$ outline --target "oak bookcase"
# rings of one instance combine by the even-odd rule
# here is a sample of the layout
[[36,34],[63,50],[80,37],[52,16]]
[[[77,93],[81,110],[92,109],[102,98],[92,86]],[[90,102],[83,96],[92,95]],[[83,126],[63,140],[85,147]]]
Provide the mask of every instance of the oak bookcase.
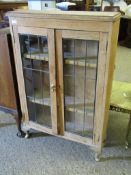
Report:
[[14,48],[16,68],[23,119],[23,130],[28,134],[29,129],[33,129],[78,142],[88,145],[96,151],[96,160],[98,161],[103,146],[105,141],[108,121],[108,115],[112,82],[114,67],[115,54],[117,43],[120,15],[119,13],[101,12],[76,12],[70,11],[66,12],[58,11],[46,11],[42,12],[34,11],[16,11],[8,13]]

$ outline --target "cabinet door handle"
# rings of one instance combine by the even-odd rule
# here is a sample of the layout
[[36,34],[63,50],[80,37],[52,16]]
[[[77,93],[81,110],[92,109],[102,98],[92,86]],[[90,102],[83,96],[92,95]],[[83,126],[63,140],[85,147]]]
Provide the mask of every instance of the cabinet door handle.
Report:
[[49,88],[51,88],[51,92],[55,92],[56,90],[56,85],[52,84],[51,83],[51,87]]

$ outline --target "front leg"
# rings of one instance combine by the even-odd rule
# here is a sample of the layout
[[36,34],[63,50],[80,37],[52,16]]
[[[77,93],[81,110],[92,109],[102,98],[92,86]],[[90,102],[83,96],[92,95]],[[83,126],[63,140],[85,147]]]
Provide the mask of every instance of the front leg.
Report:
[[131,130],[131,112],[130,115],[128,126],[127,128],[126,137],[125,148],[128,149],[129,145],[128,140],[129,134]]
[[97,152],[96,154],[95,152],[95,161],[98,162],[100,161],[100,158],[101,152]]

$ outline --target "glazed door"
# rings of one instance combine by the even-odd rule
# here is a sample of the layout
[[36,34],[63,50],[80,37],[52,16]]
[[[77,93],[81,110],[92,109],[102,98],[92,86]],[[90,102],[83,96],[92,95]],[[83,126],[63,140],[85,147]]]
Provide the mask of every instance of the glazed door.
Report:
[[[22,71],[18,70],[18,75],[22,76],[23,73],[24,82],[23,83],[25,88],[25,94],[23,91],[21,87],[20,88],[21,95],[25,96],[25,101],[24,100],[20,103],[24,103],[23,106],[23,110],[26,114],[25,108],[27,105],[27,114],[25,118],[25,122],[26,120],[31,126],[37,128],[41,130],[45,130],[45,132],[57,134],[57,111],[56,96],[55,63],[55,57],[54,34],[54,30],[49,29],[49,30],[45,29],[28,27],[18,27],[17,32],[17,42],[19,43],[20,47],[16,46],[18,49],[20,59],[18,64],[22,66]],[[24,97],[21,96],[21,98],[24,98]],[[20,79],[20,77],[17,78]]]
[[94,133],[94,127],[96,108],[96,92],[98,69],[98,57],[100,56],[99,52],[100,42],[100,34],[97,32],[93,32],[75,31],[61,30],[63,31],[58,30],[56,33],[56,37],[57,43],[56,41],[57,55],[58,75],[57,77],[58,81],[59,95],[59,103],[58,103],[61,108],[59,108],[59,122],[61,123],[60,128],[60,133],[66,137],[70,138],[70,139],[91,144],[93,139]]

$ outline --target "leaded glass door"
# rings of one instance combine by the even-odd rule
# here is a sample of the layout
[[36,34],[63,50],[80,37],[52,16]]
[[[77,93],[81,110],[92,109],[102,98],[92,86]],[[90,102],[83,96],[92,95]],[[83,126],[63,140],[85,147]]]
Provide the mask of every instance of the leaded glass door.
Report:
[[97,76],[98,61],[99,51],[99,33],[97,32],[70,31],[67,30],[59,30],[56,32],[57,44],[57,50],[58,78],[57,76],[60,89],[59,98],[59,103],[61,103],[61,110],[59,110],[59,119],[62,124],[60,129],[62,134],[73,139],[78,141],[82,139],[85,143],[88,139],[90,142],[93,138],[94,121],[95,113],[96,90]]
[[28,112],[28,121],[32,126],[35,125],[35,128],[41,128],[50,133],[58,134],[57,133],[57,116],[56,91],[55,68],[55,60],[54,37],[54,30],[49,29],[49,30],[45,29],[26,27],[19,27],[18,30],[18,38],[20,45],[21,65],[22,63],[24,81],[25,89],[26,100]]

